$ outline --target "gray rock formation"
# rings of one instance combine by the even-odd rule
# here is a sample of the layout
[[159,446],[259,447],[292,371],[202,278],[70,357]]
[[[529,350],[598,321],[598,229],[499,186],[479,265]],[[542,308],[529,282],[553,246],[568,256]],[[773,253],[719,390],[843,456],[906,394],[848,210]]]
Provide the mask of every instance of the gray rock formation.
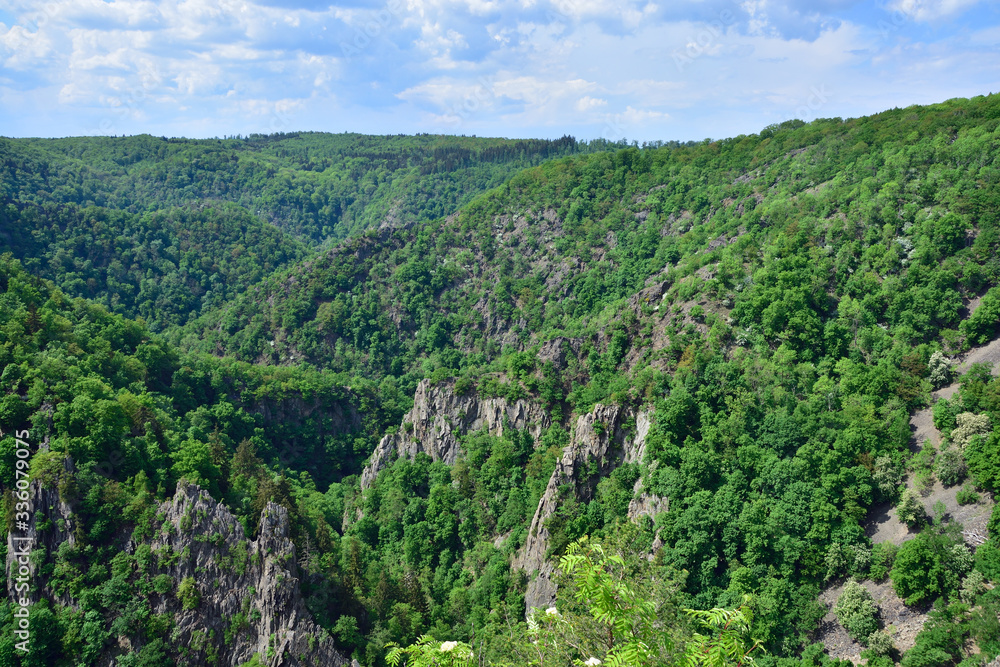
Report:
[[[27,593],[14,591],[18,582],[16,578],[21,564],[16,560],[25,551],[44,549],[46,554],[54,554],[62,543],[76,544],[75,531],[76,526],[71,507],[61,499],[56,488],[44,486],[36,481],[29,483],[27,507],[31,516],[26,530],[14,530],[7,533],[6,579],[8,598],[12,600],[25,598],[34,603],[40,599],[41,589],[33,586]],[[27,562],[28,574],[24,579],[34,584],[40,580],[36,572],[41,564],[36,557]],[[60,597],[50,594],[49,598],[64,605],[72,603],[67,593]],[[64,463],[65,472],[70,473],[74,470],[71,460],[67,458]]]
[[[194,609],[182,609],[173,595],[161,596],[152,609],[158,613],[174,611],[176,624],[171,639],[175,646],[192,646],[208,635],[217,648],[220,665],[235,667],[256,654],[268,665],[345,665],[348,661],[336,651],[329,634],[314,623],[301,598],[294,546],[288,536],[287,509],[270,502],[262,513],[258,538],[247,540],[242,526],[226,508],[197,486],[180,483],[172,501],[161,506],[156,535],[149,544],[155,553],[180,554],[175,563],[160,571],[170,574],[176,583],[192,576],[200,601]],[[223,641],[227,628],[234,639],[228,646]]]
[[[533,517],[525,544],[514,559],[514,567],[534,575],[528,585],[525,597],[526,610],[551,606],[555,600],[556,587],[552,580],[554,565],[545,558],[552,538],[545,523],[560,505],[559,486],[569,485],[578,501],[587,502],[593,498],[598,482],[622,463],[640,462],[645,454],[645,441],[650,425],[650,413],[646,411],[635,414],[630,410],[614,405],[597,405],[591,413],[581,415],[578,419],[569,444],[558,461]],[[666,502],[653,496],[639,496],[635,517],[639,517],[647,507],[650,513],[658,510]],[[634,430],[627,428],[634,417]]]
[[[641,476],[632,487],[634,496],[630,503],[628,509],[628,519],[636,521],[642,516],[654,517],[660,513],[668,511],[669,505],[669,500],[647,491],[644,487]],[[646,450],[646,440],[651,424],[651,412],[643,411],[636,416],[636,433],[632,441],[632,447],[626,447],[624,463],[642,463],[645,458]],[[653,462],[652,468],[656,468],[656,462]],[[654,541],[654,550],[658,547]]]
[[504,398],[482,398],[474,392],[464,395],[455,394],[454,380],[443,381],[435,385],[426,379],[419,382],[414,398],[413,408],[404,416],[402,428],[396,433],[384,436],[370,458],[362,473],[361,488],[369,488],[379,472],[400,456],[412,459],[421,451],[435,460],[454,465],[459,453],[459,438],[468,433],[485,430],[495,435],[502,435],[505,424],[519,430],[527,429],[536,440],[550,425],[549,415],[541,406],[526,400],[509,401]]
[[[248,540],[240,523],[227,509],[199,487],[181,482],[173,499],[160,505],[153,527],[153,536],[146,541],[156,559],[151,575],[169,575],[173,590],[164,594],[151,593],[149,600],[152,613],[173,613],[174,625],[168,641],[180,664],[236,667],[258,654],[262,662],[273,667],[308,665],[341,666],[349,663],[335,648],[329,634],[314,623],[301,597],[294,546],[288,536],[288,510],[270,502],[262,513],[258,539]],[[34,537],[33,549],[44,548],[48,554],[30,565],[32,582],[38,585],[29,597],[35,602],[42,596],[66,606],[77,607],[72,597],[56,597],[37,570],[65,543],[76,544],[72,507],[61,499],[57,490],[34,480],[29,487],[32,509],[44,514],[44,521],[33,521],[29,529],[8,533],[8,596],[13,599],[17,563],[15,553],[16,537]],[[189,578],[197,604],[185,606],[179,598],[179,586]],[[122,550],[133,554],[139,545],[130,539],[130,531],[116,536]],[[126,652],[140,649],[123,636],[118,638],[118,646]],[[110,654],[101,659],[101,664],[115,664]],[[67,458],[66,471],[73,469]]]

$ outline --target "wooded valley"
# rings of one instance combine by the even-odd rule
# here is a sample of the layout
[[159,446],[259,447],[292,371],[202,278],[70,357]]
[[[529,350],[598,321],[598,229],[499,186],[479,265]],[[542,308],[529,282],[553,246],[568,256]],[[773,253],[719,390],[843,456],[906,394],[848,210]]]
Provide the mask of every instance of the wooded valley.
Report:
[[[136,138],[0,139],[0,473],[9,595],[0,601],[0,665],[425,665],[544,665],[981,666],[1000,654],[1000,511],[994,511],[1000,473],[1000,95],[848,118],[790,121],[719,141],[656,144],[302,133],[206,140]],[[16,540],[30,534],[30,649],[17,649]],[[19,527],[20,502],[30,505],[30,526]]]

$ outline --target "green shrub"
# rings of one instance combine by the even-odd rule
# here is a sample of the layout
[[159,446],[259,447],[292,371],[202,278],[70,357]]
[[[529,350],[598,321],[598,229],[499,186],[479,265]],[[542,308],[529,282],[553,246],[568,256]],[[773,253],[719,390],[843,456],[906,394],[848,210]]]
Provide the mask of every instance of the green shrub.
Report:
[[963,578],[972,567],[974,560],[970,551],[961,541],[961,536],[935,526],[927,529],[914,539],[904,543],[900,548],[890,575],[895,592],[909,605],[918,605],[957,591]]
[[890,575],[895,592],[910,606],[934,598],[941,592],[939,581],[941,576],[940,565],[923,540],[915,539],[903,544],[900,548]]
[[827,568],[826,580],[837,578],[848,575],[862,575],[868,572],[871,562],[872,552],[867,547],[860,545],[845,545],[834,541],[828,549],[825,560]]
[[992,338],[1000,318],[1000,288],[994,287],[984,294],[978,306],[968,318],[960,323],[959,328],[960,332],[966,335],[973,344],[983,344]]
[[834,608],[834,612],[839,622],[855,640],[861,643],[867,643],[868,638],[878,630],[878,623],[879,609],[869,591],[856,581],[852,579],[845,584],[843,591]]
[[994,544],[993,538],[978,547],[975,554],[975,568],[982,573],[987,579],[995,581],[1000,580],[1000,550]]
[[867,653],[874,657],[888,657],[895,650],[895,646],[892,637],[882,629],[871,634],[867,639]]
[[969,486],[965,486],[956,493],[956,499],[959,505],[965,505],[974,504],[979,501],[979,494],[974,489]]
[[983,574],[977,570],[972,570],[962,581],[959,597],[964,603],[971,605],[975,604],[977,597],[988,590],[986,584],[986,580]]
[[1000,457],[996,456],[998,438],[996,434],[985,437],[972,437],[962,452],[967,462],[969,474],[975,481],[976,485],[983,489],[995,492],[1000,490]]
[[932,409],[933,421],[934,427],[945,433],[950,432],[955,426],[957,413],[961,411],[961,401],[956,398],[953,402],[946,399],[939,399],[934,405]]
[[967,471],[966,462],[961,452],[955,448],[951,448],[940,453],[937,458],[935,465],[935,474],[940,481],[946,486],[950,487],[959,483],[965,478]]
[[191,610],[196,608],[200,602],[200,593],[198,592],[194,578],[189,576],[183,579],[177,589],[177,598],[180,602],[184,610]]
[[876,581],[880,581],[888,577],[894,563],[898,550],[898,546],[889,542],[883,542],[873,546],[871,557],[871,563],[869,571],[869,576]]
[[153,588],[158,594],[163,595],[169,593],[173,587],[173,579],[170,575],[164,574],[160,574],[153,578]]
[[897,506],[897,515],[900,521],[906,524],[911,528],[917,528],[926,522],[927,514],[923,505],[916,492],[911,489],[907,489],[903,493],[900,503]]

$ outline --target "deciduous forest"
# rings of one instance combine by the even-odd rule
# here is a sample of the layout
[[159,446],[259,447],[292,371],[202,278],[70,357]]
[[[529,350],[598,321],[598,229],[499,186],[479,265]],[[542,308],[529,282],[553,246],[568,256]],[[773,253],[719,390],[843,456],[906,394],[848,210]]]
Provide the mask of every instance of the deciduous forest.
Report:
[[[0,139],[0,469],[9,595],[0,600],[0,665],[449,665],[692,665],[973,667],[1000,655],[1000,512],[993,509],[1000,473],[1000,99],[993,95],[860,117],[791,121],[729,139],[651,144],[298,133],[205,140],[155,138]],[[32,536],[29,592],[15,594],[16,534]],[[17,649],[18,597],[30,597],[31,647]]]

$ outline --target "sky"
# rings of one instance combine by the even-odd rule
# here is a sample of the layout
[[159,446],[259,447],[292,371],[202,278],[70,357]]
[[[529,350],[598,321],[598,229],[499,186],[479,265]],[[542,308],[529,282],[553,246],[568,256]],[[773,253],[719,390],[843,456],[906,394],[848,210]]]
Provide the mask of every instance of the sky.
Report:
[[486,136],[630,140],[697,140],[750,134],[790,118],[854,117],[893,108],[1000,92],[1000,2],[979,0],[742,0],[348,0],[332,5],[323,0],[0,0],[0,136],[155,135],[203,138],[306,130],[382,134],[436,133]]

